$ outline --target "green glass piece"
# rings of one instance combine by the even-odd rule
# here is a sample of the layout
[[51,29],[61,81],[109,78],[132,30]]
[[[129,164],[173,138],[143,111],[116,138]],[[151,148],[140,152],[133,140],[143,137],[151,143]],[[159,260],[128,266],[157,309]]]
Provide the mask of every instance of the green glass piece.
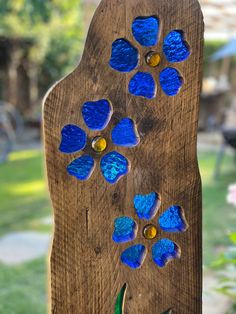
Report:
[[173,314],[173,313],[172,309],[170,309],[166,311],[160,314]]
[[115,305],[115,309],[114,314],[123,314],[124,303],[124,299],[127,286],[126,282],[121,289],[117,297]]

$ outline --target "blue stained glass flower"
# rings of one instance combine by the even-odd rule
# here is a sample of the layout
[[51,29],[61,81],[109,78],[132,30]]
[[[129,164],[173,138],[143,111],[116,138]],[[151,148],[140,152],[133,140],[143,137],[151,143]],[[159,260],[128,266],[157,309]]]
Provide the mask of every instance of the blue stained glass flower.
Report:
[[[188,226],[184,216],[184,210],[179,205],[174,205],[167,209],[159,218],[159,227],[166,232],[185,232]],[[160,267],[164,267],[170,260],[180,257],[181,250],[176,243],[169,239],[164,238],[158,240],[152,247],[152,258],[155,264]],[[150,192],[152,193],[141,195],[143,194],[137,194],[134,198],[134,208],[136,213],[139,218],[149,220],[153,219],[157,212],[160,205],[160,196],[155,192]],[[116,218],[114,224],[113,241],[117,243],[132,241],[136,238],[137,232],[137,224],[133,219],[125,216]],[[137,268],[141,266],[145,258],[146,254],[144,254],[145,250],[145,246],[140,244],[137,246],[129,246],[121,255],[121,262],[132,268]],[[142,233],[145,239],[149,241],[155,239],[158,234],[157,229],[154,224],[148,223],[143,229]],[[147,230],[152,230],[152,234],[147,233]]]
[[189,57],[190,53],[189,47],[188,45],[184,40],[184,35],[182,31],[174,30],[169,33],[164,40],[163,46],[163,50],[168,61],[171,62],[181,62],[185,60]]
[[165,68],[160,74],[160,84],[164,92],[169,96],[173,96],[177,95],[179,91],[183,84],[183,80],[181,76],[177,70],[173,68]]
[[108,153],[102,157],[100,167],[101,165],[101,170],[104,177],[108,182],[112,184],[116,183],[119,179],[119,178],[128,173],[129,169],[129,163],[127,159],[122,155],[119,153],[115,151]]
[[156,45],[158,41],[159,23],[159,22],[158,18],[154,17],[139,17],[134,20],[134,21],[132,25],[132,32],[134,37],[142,46],[149,47]]
[[[105,99],[100,99],[102,100],[85,102],[82,107],[82,115],[85,123],[88,128],[93,131],[100,131],[104,129],[110,121],[112,113],[112,107],[109,101]],[[121,154],[115,151],[111,151],[102,156],[100,164],[100,169],[103,176],[108,183],[113,184],[117,182],[120,178],[128,173],[130,169],[129,161]],[[112,130],[111,138],[114,145],[129,147],[133,147],[139,143],[139,136],[134,121],[129,118],[122,118]],[[59,147],[59,150],[64,153],[71,153],[76,152],[85,148],[87,140],[86,134],[79,126],[73,125],[66,125],[62,130],[61,135],[62,133],[61,143]],[[79,180],[87,180],[91,175],[95,167],[95,162],[92,156],[84,155],[72,161],[67,168],[69,174],[76,177]],[[107,140],[101,135],[96,134],[90,141],[90,149],[96,154],[102,154],[107,147]]]
[[94,166],[94,161],[92,157],[88,155],[84,155],[74,160],[68,165],[67,170],[69,174],[76,177],[77,179],[82,180],[87,180],[90,176],[92,173]]
[[169,261],[180,256],[180,250],[176,243],[168,239],[162,239],[153,245],[152,250],[152,257],[154,262],[160,267],[164,267],[167,263]]
[[139,244],[132,246],[123,251],[120,258],[122,262],[123,263],[132,268],[135,269],[139,268],[142,264],[145,257],[146,251],[145,246],[140,244]]
[[129,85],[129,92],[134,95],[137,96],[143,96],[143,97],[151,99],[155,97],[155,92],[156,94],[155,87],[155,82],[151,74],[149,73],[141,72],[137,72],[131,79]]
[[128,118],[124,118],[119,121],[119,122],[113,129],[111,134],[113,143],[119,146],[132,147],[136,146],[139,143],[140,139],[137,132],[135,125],[132,119]]
[[137,226],[135,222],[132,218],[128,217],[118,217],[120,218],[116,218],[114,222],[114,230],[112,238],[114,242],[118,243],[122,243],[126,242],[131,241],[136,237]]
[[81,128],[75,125],[69,124],[65,126],[64,126],[61,132],[61,143],[59,147],[59,150],[64,153],[72,153],[77,152],[81,150],[85,147],[87,139],[86,134]]
[[[153,47],[158,43],[159,31],[159,19],[153,16],[148,17],[137,17],[132,24],[132,32],[134,37],[138,43],[145,47],[152,47],[152,50],[148,52],[145,49],[145,61],[148,66],[153,67],[162,66],[162,55],[153,50]],[[115,70],[122,72],[130,72],[136,68],[140,57],[137,49],[130,44],[126,39],[120,38],[113,42],[110,63],[111,67]],[[190,48],[188,44],[184,39],[184,32],[181,30],[172,30],[165,38],[163,44],[163,52],[169,63],[170,62],[181,62],[186,60],[190,55]],[[129,93],[136,96],[152,99],[156,96],[156,83],[153,77],[150,73],[140,71],[133,75],[128,86]],[[161,87],[167,96],[175,96],[179,93],[183,83],[183,79],[178,71],[173,68],[167,67],[160,73],[160,83]]]
[[146,195],[136,195],[134,198],[134,207],[136,211],[136,213],[140,219],[144,219],[149,220],[153,218],[156,214],[160,206],[160,198],[158,194],[154,192],[151,193]]
[[121,72],[129,72],[136,68],[139,59],[138,54],[138,50],[131,45],[127,40],[123,39],[118,39],[112,43],[112,49],[110,61],[110,66],[114,69]]
[[108,100],[103,99],[96,101],[92,102],[92,101],[84,103],[82,107],[82,112],[83,118],[88,128],[92,130],[100,131],[104,129],[107,125],[109,122],[112,113],[112,109],[110,104]]
[[159,224],[162,229],[163,230],[167,232],[181,232],[186,230],[188,226],[185,219],[183,210],[180,206],[176,205],[174,205],[169,208],[160,216],[159,220]]

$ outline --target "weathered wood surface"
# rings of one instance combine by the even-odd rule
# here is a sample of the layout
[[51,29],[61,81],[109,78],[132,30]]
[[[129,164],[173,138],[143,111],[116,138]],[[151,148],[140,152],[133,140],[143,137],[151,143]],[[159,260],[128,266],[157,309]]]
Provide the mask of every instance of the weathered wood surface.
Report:
[[[170,308],[180,314],[200,314],[202,310],[201,297],[201,258],[202,253],[201,226],[201,186],[196,154],[196,144],[201,74],[203,35],[203,27],[202,16],[198,0],[102,0],[96,12],[91,24],[82,59],[76,70],[61,81],[48,93],[44,105],[44,126],[46,159],[49,187],[54,210],[55,226],[51,258],[51,313],[114,314],[114,305],[118,294],[124,283],[128,284],[124,312],[130,314],[142,314],[161,313]],[[120,117],[130,117],[136,122],[141,139],[140,145],[131,149],[115,148],[131,161],[131,172],[114,185],[109,185],[103,178],[98,165],[89,181],[81,182],[67,174],[66,167],[78,154],[66,155],[59,152],[60,132],[64,125],[71,123],[79,125],[86,130],[80,110],[83,103],[89,100],[97,100],[103,98],[109,99],[113,105],[114,113],[111,121],[103,133],[106,138],[110,138],[111,129]],[[177,242],[182,250],[181,258],[170,263],[163,269],[158,268],[152,261],[150,251],[153,241],[144,240],[140,231],[134,243],[144,243],[149,251],[141,270],[132,270],[119,262],[120,253],[129,245],[117,245],[111,239],[114,218],[123,214],[135,218],[132,201],[135,194],[158,191],[162,197],[161,213],[171,204],[182,204],[190,228],[185,233],[167,234],[158,229],[158,238],[167,237]],[[144,56],[151,49],[142,47],[134,40],[131,31],[131,24],[135,17],[157,15],[161,22],[160,38],[157,50],[162,54],[162,40],[171,30],[182,29],[191,48],[191,55],[185,62],[174,64],[184,77],[185,83],[177,97],[168,97],[162,91],[158,82],[159,71],[169,65],[163,55],[159,68],[150,69],[144,62]],[[151,100],[130,95],[126,89],[133,72],[126,74],[115,71],[108,65],[113,40],[123,37],[127,39],[139,50],[141,56],[139,70],[151,71],[157,82],[157,97]],[[108,151],[114,149],[113,144],[109,143]],[[139,222],[139,231],[144,226],[144,222]],[[96,133],[88,132],[89,137],[93,137]]]

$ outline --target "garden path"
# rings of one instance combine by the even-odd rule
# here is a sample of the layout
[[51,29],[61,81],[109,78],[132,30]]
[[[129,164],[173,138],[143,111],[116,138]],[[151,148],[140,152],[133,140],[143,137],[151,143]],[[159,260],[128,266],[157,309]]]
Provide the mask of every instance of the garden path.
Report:
[[30,261],[32,260],[46,255],[49,249],[50,241],[50,236],[49,234],[31,231],[24,231],[22,232],[15,232],[9,233],[0,238],[0,262],[6,265],[15,265]]

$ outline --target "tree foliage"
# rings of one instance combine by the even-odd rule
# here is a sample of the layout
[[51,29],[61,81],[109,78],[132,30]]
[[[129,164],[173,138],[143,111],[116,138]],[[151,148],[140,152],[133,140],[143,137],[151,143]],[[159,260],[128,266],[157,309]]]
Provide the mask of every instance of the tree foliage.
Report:
[[59,78],[69,71],[75,66],[80,55],[82,44],[82,19],[81,0],[0,0],[0,35],[12,38],[29,38],[33,40],[34,44],[30,52],[30,58],[33,63],[37,64],[43,85],[47,86],[53,81]]

